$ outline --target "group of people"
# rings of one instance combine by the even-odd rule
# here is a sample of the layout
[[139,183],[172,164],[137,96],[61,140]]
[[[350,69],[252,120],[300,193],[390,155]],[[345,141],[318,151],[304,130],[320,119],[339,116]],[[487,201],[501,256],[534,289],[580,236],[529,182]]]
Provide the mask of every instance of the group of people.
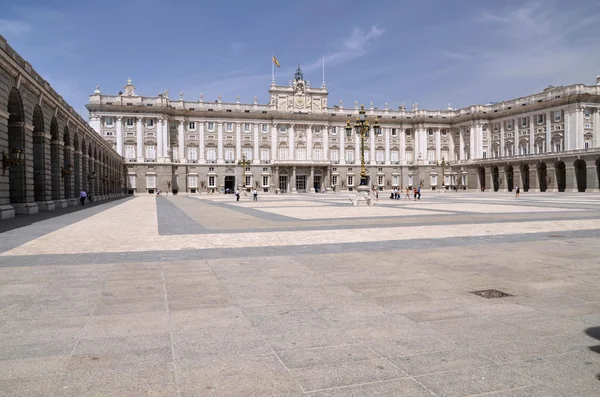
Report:
[[[253,195],[253,201],[257,201],[258,195],[258,193],[256,189],[253,189],[252,193]],[[239,201],[240,199],[240,193],[239,189],[235,191],[236,201]]]
[[[391,192],[390,199],[394,199],[396,200],[401,199],[402,192],[401,191],[398,187],[394,187]],[[421,196],[421,188],[419,187],[414,187],[413,190],[413,194],[414,200],[420,200]],[[409,200],[410,200],[410,195],[411,189],[408,187],[406,187],[405,192],[405,198]]]
[[93,198],[91,194],[83,190],[80,193],[80,200],[81,206],[84,206],[86,199],[90,202],[93,202]]

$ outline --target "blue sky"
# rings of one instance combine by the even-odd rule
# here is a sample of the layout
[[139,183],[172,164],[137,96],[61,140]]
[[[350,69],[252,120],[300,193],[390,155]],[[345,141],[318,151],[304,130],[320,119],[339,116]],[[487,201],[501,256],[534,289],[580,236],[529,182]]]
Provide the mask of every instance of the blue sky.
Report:
[[600,4],[597,0],[543,1],[534,2],[487,0],[434,1],[374,0],[370,2],[348,0],[256,1],[167,1],[155,0],[53,1],[0,0],[0,33],[73,106],[87,118],[84,106],[97,83],[104,94],[116,94],[131,76],[139,95],[154,95],[168,89],[172,98],[177,98],[182,90],[186,100],[197,100],[202,92],[206,101],[215,100],[221,93],[225,102],[234,102],[237,94],[245,102],[250,102],[256,94],[260,103],[268,102],[268,90],[271,78],[271,54],[275,53],[282,66],[276,70],[277,84],[286,84],[292,77],[298,62],[313,87],[322,84],[321,57],[325,57],[329,104],[334,105],[343,100],[346,107],[357,101],[382,108],[387,101],[391,109],[417,102],[420,108],[434,109],[500,101],[540,91],[549,85],[592,84],[600,73]]

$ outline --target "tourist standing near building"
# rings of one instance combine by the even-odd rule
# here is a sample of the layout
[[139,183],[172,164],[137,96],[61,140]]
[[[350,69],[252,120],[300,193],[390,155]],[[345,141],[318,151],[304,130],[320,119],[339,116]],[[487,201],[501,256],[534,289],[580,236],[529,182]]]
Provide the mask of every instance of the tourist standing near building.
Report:
[[80,202],[83,207],[84,205],[85,201],[87,197],[87,196],[86,192],[82,190],[80,193]]
[[236,201],[239,201],[240,197],[240,193],[239,190],[240,189],[236,190],[235,194],[236,198]]
[[257,196],[258,194],[256,188],[254,188],[253,193],[253,201],[257,201]]
[[519,185],[516,185],[516,192],[515,197],[518,198],[520,197],[520,189]]

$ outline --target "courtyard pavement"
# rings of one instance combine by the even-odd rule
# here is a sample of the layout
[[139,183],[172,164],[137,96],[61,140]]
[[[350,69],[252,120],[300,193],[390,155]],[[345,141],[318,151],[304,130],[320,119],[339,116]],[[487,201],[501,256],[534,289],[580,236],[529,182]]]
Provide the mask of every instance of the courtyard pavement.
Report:
[[[391,200],[383,193],[375,205],[352,207],[347,194],[260,195],[256,203],[247,195],[237,203],[232,195],[131,197],[56,216],[40,215],[38,222],[15,228],[0,224],[0,364],[0,396],[290,396],[404,396],[585,397],[600,396],[600,193],[523,193],[518,200],[510,193],[424,193],[422,200]],[[510,296],[489,299],[471,292],[496,289]]]

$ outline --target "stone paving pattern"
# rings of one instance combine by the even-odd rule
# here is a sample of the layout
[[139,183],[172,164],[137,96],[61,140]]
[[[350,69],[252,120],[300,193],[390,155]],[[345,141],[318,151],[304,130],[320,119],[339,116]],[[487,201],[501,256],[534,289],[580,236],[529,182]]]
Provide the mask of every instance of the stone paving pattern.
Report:
[[[350,207],[347,194],[259,195],[259,202],[227,195],[138,197],[109,202],[0,233],[0,396],[423,396],[568,397],[600,395],[600,342],[587,334],[600,325],[600,260],[597,241],[600,236],[600,194],[526,194],[517,200],[511,194],[463,193],[426,194],[421,201],[391,200],[382,196],[374,207]],[[469,293],[491,287],[515,295],[500,299],[485,299]]]

